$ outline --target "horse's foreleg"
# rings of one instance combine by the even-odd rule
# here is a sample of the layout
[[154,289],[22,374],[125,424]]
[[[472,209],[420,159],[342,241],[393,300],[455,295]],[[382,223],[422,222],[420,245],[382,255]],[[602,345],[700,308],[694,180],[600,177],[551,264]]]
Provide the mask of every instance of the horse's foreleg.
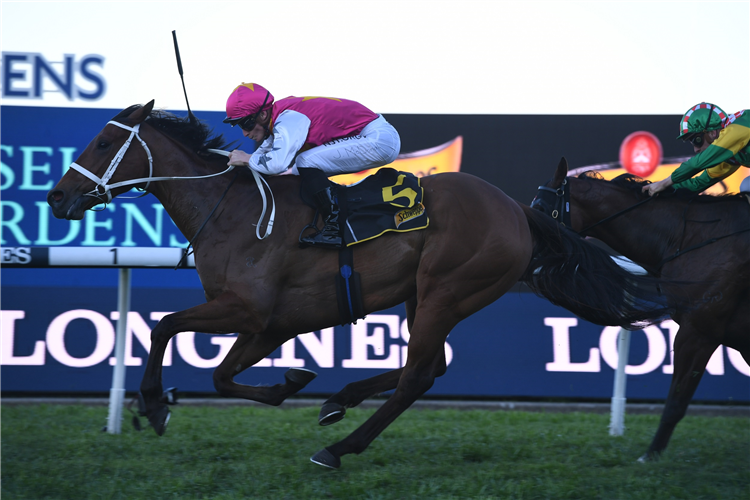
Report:
[[712,342],[689,325],[681,326],[675,339],[674,352],[674,371],[668,395],[659,426],[646,454],[639,458],[640,462],[656,459],[666,448],[676,426],[686,413],[688,406],[701,379],[708,361],[719,344]]
[[160,402],[163,391],[162,380],[162,369],[163,359],[169,340],[179,332],[188,331],[196,331],[210,333],[232,333],[247,327],[250,318],[244,303],[233,292],[226,292],[210,302],[182,311],[165,316],[151,332],[151,345],[147,362],[140,389],[148,419],[159,436],[163,434],[169,419],[169,411],[164,403]]
[[255,364],[278,348],[286,339],[276,337],[266,334],[253,334],[245,335],[241,334],[238,338],[221,364],[216,369],[213,377],[215,389],[224,397],[234,397],[257,401],[269,405],[278,406],[287,398],[303,388],[317,376],[316,372],[299,368],[290,368],[285,375],[286,383],[272,386],[250,386],[237,383],[233,380],[236,375]]
[[[341,456],[352,453],[360,453],[391,423],[433,385],[435,377],[445,373],[445,360],[444,341],[455,322],[441,321],[435,313],[421,316],[431,318],[420,326],[419,317],[415,322],[415,329],[409,341],[407,362],[401,373],[395,392],[367,421],[351,434],[341,441],[318,452],[310,459],[315,463],[332,468],[339,468]],[[383,375],[394,375],[398,369]]]

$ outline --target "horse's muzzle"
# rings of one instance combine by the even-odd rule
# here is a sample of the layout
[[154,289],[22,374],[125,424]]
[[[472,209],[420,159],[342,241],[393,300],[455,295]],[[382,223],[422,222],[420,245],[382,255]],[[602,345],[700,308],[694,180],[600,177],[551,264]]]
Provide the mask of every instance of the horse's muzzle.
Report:
[[89,207],[85,206],[90,203],[87,197],[79,196],[74,199],[66,195],[65,191],[58,189],[52,189],[47,196],[47,202],[51,208],[54,216],[59,219],[75,220],[79,220],[83,219],[85,212]]

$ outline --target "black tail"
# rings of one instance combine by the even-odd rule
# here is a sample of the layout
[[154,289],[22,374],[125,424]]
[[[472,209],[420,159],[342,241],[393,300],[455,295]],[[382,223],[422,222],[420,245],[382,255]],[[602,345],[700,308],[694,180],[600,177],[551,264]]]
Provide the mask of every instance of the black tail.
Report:
[[672,311],[667,305],[667,298],[659,292],[659,280],[654,277],[635,275],[622,268],[602,249],[590,243],[541,212],[522,205],[527,218],[534,242],[534,247],[531,261],[522,280],[538,295],[588,321],[599,325],[612,326],[617,325],[629,329],[638,329],[668,317]]

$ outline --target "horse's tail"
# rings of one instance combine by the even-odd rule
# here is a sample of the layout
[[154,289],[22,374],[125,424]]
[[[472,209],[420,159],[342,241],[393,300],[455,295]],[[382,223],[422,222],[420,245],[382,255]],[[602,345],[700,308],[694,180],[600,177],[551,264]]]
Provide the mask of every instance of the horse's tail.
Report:
[[667,307],[667,298],[660,293],[659,280],[652,277],[632,274],[618,265],[606,251],[588,242],[540,211],[522,205],[532,234],[534,247],[531,261],[522,279],[536,294],[592,323],[609,326],[617,325],[629,329],[637,329],[665,318],[673,311]]

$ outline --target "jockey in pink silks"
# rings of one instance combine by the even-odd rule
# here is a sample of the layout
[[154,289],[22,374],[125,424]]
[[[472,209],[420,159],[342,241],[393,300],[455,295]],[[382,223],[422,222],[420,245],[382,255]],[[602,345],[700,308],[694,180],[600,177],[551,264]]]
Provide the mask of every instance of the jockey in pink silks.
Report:
[[324,229],[315,234],[302,238],[302,242],[312,246],[338,248],[342,246],[339,223],[339,209],[336,199],[329,186],[328,176],[357,172],[386,165],[394,161],[400,152],[400,138],[398,132],[381,116],[355,101],[328,97],[289,97],[276,101],[271,93],[260,85],[252,83],[244,83],[234,89],[227,101],[225,123],[240,126],[244,135],[260,145],[252,155],[236,149],[230,153],[228,165],[245,166],[263,174],[273,175],[287,172],[301,176],[303,189],[314,202],[318,210],[325,218]]

